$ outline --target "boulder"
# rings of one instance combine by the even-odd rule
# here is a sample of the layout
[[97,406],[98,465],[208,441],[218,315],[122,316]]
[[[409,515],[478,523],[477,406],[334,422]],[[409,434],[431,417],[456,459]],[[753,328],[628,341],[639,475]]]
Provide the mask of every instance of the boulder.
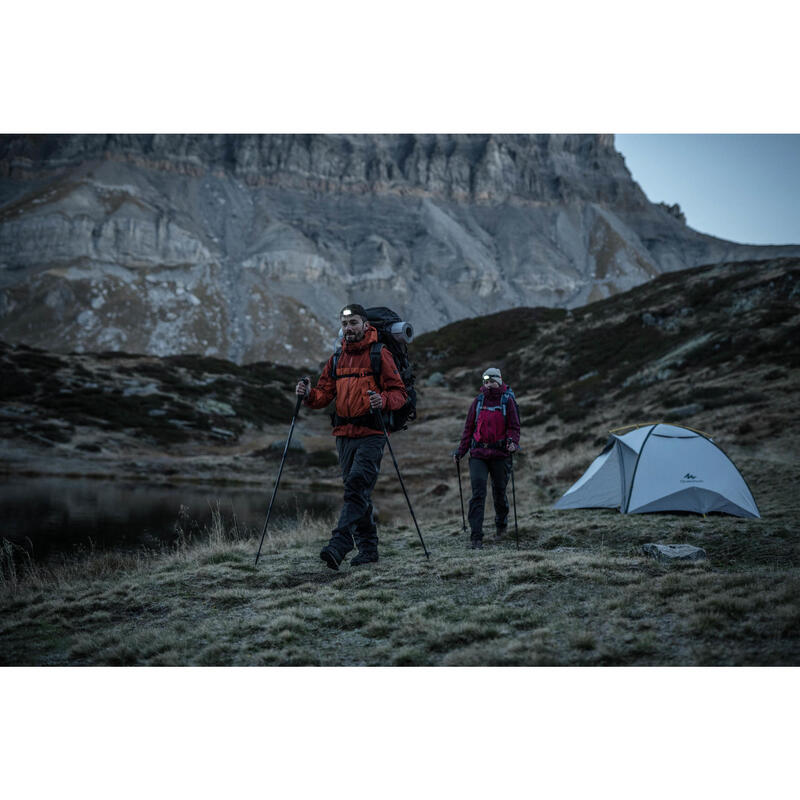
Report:
[[658,325],[658,319],[649,312],[642,313],[642,321],[643,325],[652,327]]
[[443,373],[437,371],[433,373],[423,381],[423,385],[433,387],[438,386],[447,387],[447,382]]
[[[290,452],[305,453],[306,449],[302,441],[299,437],[293,437],[291,440],[288,448]],[[286,442],[285,438],[280,440],[276,440],[270,443],[269,448],[270,451],[277,451],[281,454],[286,446]]]
[[197,404],[197,409],[203,413],[208,415],[231,416],[236,416],[236,413],[230,404],[210,398],[202,398]]
[[641,546],[643,553],[657,560],[666,562],[675,561],[694,561],[707,559],[707,555],[704,549],[687,544],[678,544],[674,545],[651,543],[647,543]]

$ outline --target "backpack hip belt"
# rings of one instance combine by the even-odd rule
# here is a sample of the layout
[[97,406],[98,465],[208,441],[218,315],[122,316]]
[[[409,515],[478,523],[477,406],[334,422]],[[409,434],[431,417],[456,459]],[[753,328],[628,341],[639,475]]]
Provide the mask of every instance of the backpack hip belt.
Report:
[[495,442],[481,442],[473,438],[470,443],[470,449],[476,449],[480,448],[485,449],[506,450],[507,444],[507,439],[500,440]]
[[376,415],[372,413],[362,415],[354,417],[342,417],[334,412],[330,415],[333,427],[337,427],[342,425],[349,424],[365,427],[377,430],[382,430],[382,426],[378,421]]

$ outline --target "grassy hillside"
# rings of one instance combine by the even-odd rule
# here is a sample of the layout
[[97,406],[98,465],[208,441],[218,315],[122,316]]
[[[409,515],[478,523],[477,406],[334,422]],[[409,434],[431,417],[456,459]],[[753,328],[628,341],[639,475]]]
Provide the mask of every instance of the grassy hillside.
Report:
[[[189,543],[159,557],[97,555],[81,563],[6,581],[0,600],[0,663],[22,665],[575,665],[796,664],[800,656],[799,551],[795,529],[785,522],[773,524],[767,536],[759,521],[662,515],[625,518],[615,512],[560,513],[542,509],[521,514],[519,551],[512,536],[481,551],[467,550],[457,521],[425,524],[423,534],[433,555],[426,561],[415,532],[407,526],[383,531],[382,561],[374,565],[330,571],[317,560],[319,531],[326,521],[308,519],[273,536],[256,568],[253,563],[257,542],[252,530],[235,532],[218,518],[206,540]],[[665,566],[641,555],[640,545],[652,540],[669,543],[690,541],[704,546],[713,558],[696,564]]]
[[[445,372],[455,384],[469,380],[463,368],[480,370],[492,362],[513,373],[516,381],[535,388],[574,383],[593,371],[599,375],[593,391],[616,390],[622,383],[647,385],[701,368],[750,367],[755,359],[786,368],[800,367],[800,342],[796,339],[800,298],[800,259],[785,258],[768,261],[728,263],[666,273],[632,290],[577,309],[520,308],[455,323],[417,338],[410,348],[424,376],[434,371]],[[651,375],[656,364],[664,370],[660,377]]]
[[165,448],[189,442],[235,441],[246,431],[288,418],[294,405],[287,396],[302,373],[294,368],[265,362],[241,366],[225,360],[192,355],[161,358],[120,353],[58,355],[22,345],[11,346],[0,341],[0,366],[4,375],[0,388],[0,429],[4,439],[48,445],[66,444],[85,452],[98,452],[113,441],[119,446],[145,441],[155,447]]
[[[435,371],[443,372],[447,385],[456,391],[477,390],[480,370],[497,365],[519,398],[528,453],[546,465],[555,457],[561,474],[556,487],[559,493],[584,470],[586,456],[604,442],[608,429],[649,421],[673,421],[708,432],[726,449],[796,451],[795,417],[800,387],[800,259],[779,259],[771,261],[713,265],[667,274],[623,294],[568,312],[549,309],[518,309],[475,320],[467,320],[419,337],[411,347],[423,380]],[[552,469],[540,471],[540,483],[552,480]]]

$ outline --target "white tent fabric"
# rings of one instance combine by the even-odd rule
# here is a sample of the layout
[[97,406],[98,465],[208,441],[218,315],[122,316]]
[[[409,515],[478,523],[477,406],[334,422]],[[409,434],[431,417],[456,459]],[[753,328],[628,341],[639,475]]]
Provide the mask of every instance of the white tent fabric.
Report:
[[744,517],[761,517],[754,499],[742,476],[727,455],[708,437],[698,432],[679,426],[659,423],[642,426],[622,435],[612,434],[608,444],[583,475],[553,506],[558,509],[597,507],[617,507],[624,513],[641,513],[676,510],[694,511],[698,513],[721,512]]

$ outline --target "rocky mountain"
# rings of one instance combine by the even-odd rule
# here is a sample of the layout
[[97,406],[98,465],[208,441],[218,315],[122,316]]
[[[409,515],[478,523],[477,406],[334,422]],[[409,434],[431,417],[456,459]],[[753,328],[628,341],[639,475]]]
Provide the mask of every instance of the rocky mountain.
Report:
[[651,203],[632,178],[609,135],[94,135],[0,136],[0,338],[60,352],[121,351],[160,355],[196,353],[244,363],[267,360],[309,365],[330,353],[338,309],[348,301],[393,306],[424,333],[453,321],[522,306],[572,308],[622,292],[669,271],[711,263],[800,255],[800,246],[770,247],[734,244],[691,230],[677,207]]

